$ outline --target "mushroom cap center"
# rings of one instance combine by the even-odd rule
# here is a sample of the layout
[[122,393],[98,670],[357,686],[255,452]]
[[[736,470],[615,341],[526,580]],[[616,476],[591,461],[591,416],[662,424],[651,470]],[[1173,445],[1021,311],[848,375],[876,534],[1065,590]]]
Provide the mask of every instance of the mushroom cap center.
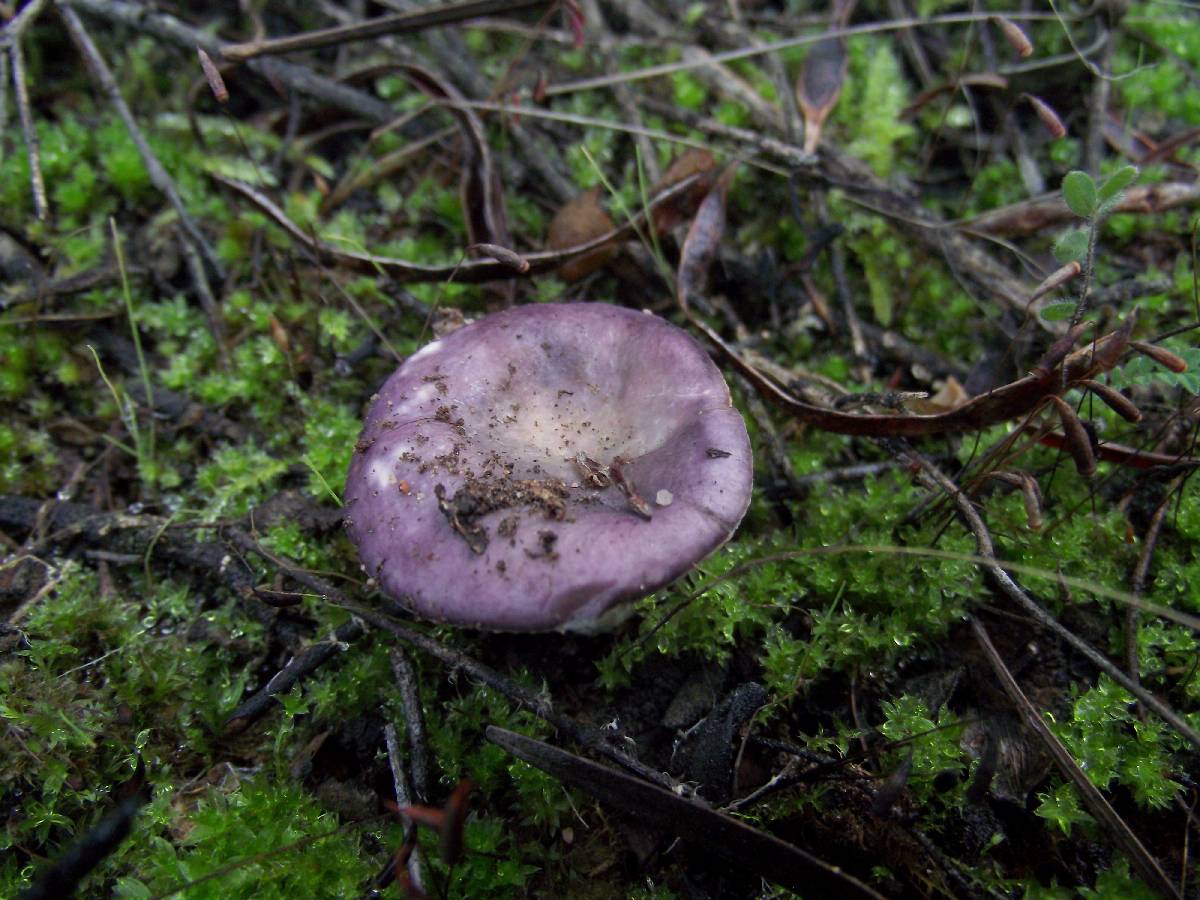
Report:
[[[396,410],[398,420],[433,413],[433,418],[458,429],[467,446],[494,452],[517,478],[556,478],[568,483],[579,481],[579,455],[606,466],[616,457],[631,462],[663,446],[697,414],[707,408],[728,407],[731,400],[723,381],[712,382],[711,364],[691,346],[674,347],[660,329],[674,327],[651,315],[627,311],[613,322],[609,307],[564,307],[536,306],[550,321],[538,327],[520,324],[522,318],[499,314],[467,327],[475,332],[468,353],[459,354],[454,334],[424,347],[405,364],[410,380],[419,368],[424,386]],[[607,314],[592,324],[586,312],[603,309]],[[481,341],[480,327],[492,332]]]

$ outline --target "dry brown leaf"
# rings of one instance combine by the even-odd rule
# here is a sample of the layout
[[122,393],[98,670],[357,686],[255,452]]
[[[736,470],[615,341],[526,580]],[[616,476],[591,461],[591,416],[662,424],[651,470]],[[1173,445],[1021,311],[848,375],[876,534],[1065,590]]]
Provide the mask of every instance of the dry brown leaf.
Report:
[[660,236],[668,233],[688,219],[711,187],[711,174],[716,166],[715,158],[709,150],[702,148],[689,148],[674,158],[660,179],[650,190],[652,196],[692,176],[698,176],[694,190],[679,196],[675,203],[662,206],[654,215],[654,227]]
[[844,38],[826,38],[814,44],[805,58],[795,86],[796,99],[804,118],[804,152],[809,154],[815,153],[821,134],[823,124],[839,99],[848,66],[848,57]]
[[924,399],[917,399],[909,401],[906,405],[912,412],[922,415],[934,415],[950,411],[962,406],[971,400],[971,396],[952,374],[947,378],[938,392],[932,396]]
[[725,230],[725,200],[734,171],[732,167],[725,169],[715,185],[701,203],[696,213],[681,251],[677,281],[678,302],[686,308],[690,297],[703,288],[709,267],[715,257]]
[[[614,226],[613,220],[600,202],[600,187],[594,187],[580,194],[563,206],[555,215],[549,226],[547,241],[547,247],[552,250],[560,250],[588,242],[613,230]],[[598,248],[566,263],[559,270],[559,277],[568,282],[576,281],[604,266],[617,252],[616,244],[609,244]]]

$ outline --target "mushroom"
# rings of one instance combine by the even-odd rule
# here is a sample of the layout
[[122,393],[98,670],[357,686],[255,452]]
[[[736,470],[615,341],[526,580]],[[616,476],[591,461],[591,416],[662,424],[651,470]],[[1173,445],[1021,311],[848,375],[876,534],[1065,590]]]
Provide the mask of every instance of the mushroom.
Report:
[[347,527],[367,572],[385,592],[423,618],[498,631],[601,630],[614,624],[632,601],[675,579],[731,537],[747,508],[752,484],[752,456],[746,428],[719,370],[689,334],[652,314],[601,304],[539,305],[514,307],[470,323],[417,351],[389,378],[372,401],[346,483]]

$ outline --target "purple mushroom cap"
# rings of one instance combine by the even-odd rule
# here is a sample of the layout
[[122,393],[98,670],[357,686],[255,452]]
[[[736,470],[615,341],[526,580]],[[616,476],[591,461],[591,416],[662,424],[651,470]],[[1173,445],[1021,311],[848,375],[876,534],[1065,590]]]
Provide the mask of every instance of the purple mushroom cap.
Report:
[[483,317],[420,349],[391,376],[373,399],[346,483],[347,527],[367,571],[387,593],[423,617],[465,626],[504,631],[600,630],[617,617],[609,613],[673,580],[731,536],[747,509],[752,488],[752,455],[746,428],[719,370],[689,334],[654,315],[604,304],[524,305]]

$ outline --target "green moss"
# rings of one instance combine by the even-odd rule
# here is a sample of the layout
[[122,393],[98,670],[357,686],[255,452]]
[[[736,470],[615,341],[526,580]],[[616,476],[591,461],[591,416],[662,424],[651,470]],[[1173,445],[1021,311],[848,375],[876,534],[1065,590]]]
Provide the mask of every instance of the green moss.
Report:
[[[239,896],[268,898],[352,896],[360,892],[370,870],[363,867],[363,849],[358,830],[341,828],[336,816],[323,810],[299,787],[258,776],[242,779],[231,773],[231,786],[209,788],[182,817],[169,795],[159,796],[143,817],[135,839],[123,851],[126,872],[116,882],[115,896],[145,899],[220,872],[219,876],[187,888],[188,897],[223,898]],[[395,828],[388,835],[391,840],[399,839]]]
[[1038,793],[1039,804],[1035,812],[1064,835],[1070,835],[1076,826],[1087,825],[1094,825],[1095,820],[1082,806],[1078,792],[1070,783],[1060,783],[1051,791]]
[[878,175],[886,176],[893,170],[901,146],[915,135],[913,125],[901,119],[901,112],[909,101],[909,89],[890,41],[869,37],[857,39],[849,43],[849,67],[842,96],[831,118],[849,138],[847,152],[864,160]]
[[[113,121],[100,131],[97,137],[99,147],[98,160],[110,183],[127,202],[137,202],[151,187],[149,175],[135,146],[121,122]],[[175,144],[160,143],[159,149]]]
[[195,500],[209,519],[243,515],[249,508],[267,497],[276,480],[287,468],[286,463],[251,445],[241,447],[227,446],[217,451],[211,461],[197,469],[195,480]]
[[576,794],[573,799],[556,779],[510,756],[505,751],[483,739],[484,729],[492,724],[538,737],[548,737],[547,725],[526,710],[514,710],[504,697],[482,686],[457,683],[436,698],[426,697],[426,719],[431,753],[441,768],[443,792],[466,777],[472,781],[471,812],[465,832],[466,855],[450,872],[437,858],[436,836],[424,834],[428,862],[436,880],[448,885],[450,896],[473,897],[478,896],[513,897],[528,896],[536,884],[588,884],[582,873],[572,872],[560,848],[560,833],[590,802]]
[[1070,719],[1059,723],[1049,716],[1051,727],[1097,787],[1107,790],[1115,784],[1125,786],[1140,805],[1152,808],[1166,808],[1183,788],[1167,776],[1172,771],[1171,754],[1182,749],[1182,740],[1156,718],[1139,719],[1135,713],[1132,695],[1103,674],[1095,686],[1087,690],[1076,691]]
[[911,768],[907,786],[926,799],[932,790],[934,777],[946,771],[959,771],[967,769],[967,755],[960,745],[962,729],[957,723],[957,717],[945,711],[934,717],[924,699],[906,694],[893,701],[883,701],[881,707],[885,720],[880,726],[880,732],[893,741],[905,741],[904,745],[891,751],[891,766],[898,766],[901,760],[911,759]]
[[696,110],[704,106],[707,99],[707,90],[699,80],[689,72],[675,72],[671,77],[675,104],[687,109]]
[[151,813],[142,813],[129,842],[103,864],[90,883],[104,885],[153,845],[169,847],[165,829],[153,824],[154,817],[171,815],[174,790],[215,751],[214,736],[246,685],[236,663],[238,646],[250,647],[262,640],[261,630],[228,605],[197,612],[196,597],[184,586],[167,582],[104,594],[95,574],[69,562],[56,575],[56,587],[31,608],[22,625],[30,647],[0,660],[0,752],[7,761],[0,778],[0,791],[14,803],[0,836],[8,861],[0,870],[0,893],[10,895],[31,877],[36,867],[18,863],[15,848],[37,846],[56,856],[72,839],[94,825],[110,807],[113,787],[129,779],[136,753],[140,753],[159,792]]
[[1191,17],[1172,9],[1149,3],[1136,3],[1130,9],[1130,19],[1135,35],[1145,35],[1157,48],[1137,40],[1121,41],[1116,48],[1114,68],[1119,77],[1113,80],[1123,106],[1130,114],[1149,113],[1190,125],[1200,125],[1200,91],[1179,64],[1176,57],[1194,69],[1200,66],[1200,40]]
[[1015,162],[1006,158],[1002,158],[989,163],[979,169],[971,183],[971,189],[965,209],[951,211],[952,215],[975,215],[1020,201],[1025,197],[1023,185]]
[[[639,634],[619,643],[599,666],[601,681],[610,686],[626,683],[635,665],[653,652],[667,655],[696,654],[721,662],[737,648],[759,646],[768,686],[784,701],[818,677],[859,665],[885,665],[906,648],[939,635],[963,614],[966,602],[976,594],[977,577],[967,564],[897,556],[884,551],[856,551],[855,546],[889,546],[895,543],[894,527],[916,501],[916,490],[897,475],[868,480],[862,490],[845,491],[836,487],[816,488],[795,513],[806,525],[797,535],[738,539],[700,565],[697,573],[665,593],[641,602]],[[938,546],[970,553],[971,545],[964,536],[947,536]],[[803,623],[798,631],[793,623],[798,615]]]
[[358,413],[348,405],[335,403],[324,399],[306,399],[301,403],[304,414],[304,433],[303,442],[305,463],[310,467],[309,490],[315,496],[326,496],[329,486],[339,492],[344,483],[351,458],[362,424]]

